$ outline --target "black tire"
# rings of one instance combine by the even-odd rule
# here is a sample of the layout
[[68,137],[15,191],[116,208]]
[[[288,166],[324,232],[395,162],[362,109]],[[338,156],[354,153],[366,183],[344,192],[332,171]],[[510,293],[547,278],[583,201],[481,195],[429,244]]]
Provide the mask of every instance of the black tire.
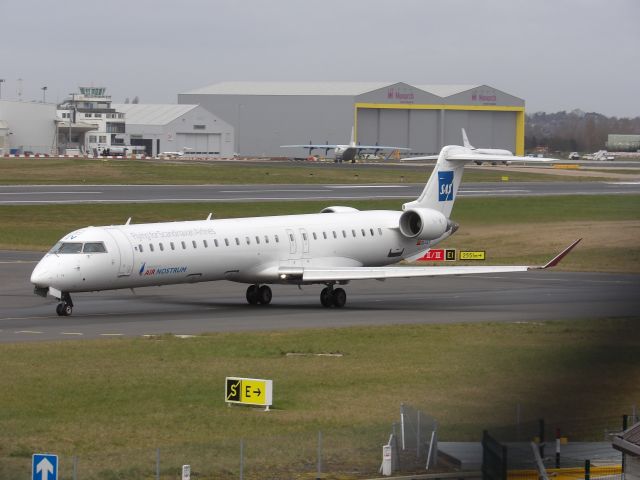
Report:
[[257,298],[260,304],[266,305],[270,304],[270,303],[272,299],[272,291],[269,286],[265,285],[263,285],[258,289],[257,294]]
[[70,304],[66,303],[64,303],[62,309],[64,316],[71,316],[73,308]]
[[258,304],[258,286],[254,284],[255,285],[251,285],[247,288],[246,295],[247,302],[251,305],[255,305]]
[[323,307],[328,308],[334,305],[333,304],[333,303],[331,291],[328,287],[325,287],[321,292],[320,297],[320,301]]
[[332,298],[334,307],[339,308],[345,307],[344,306],[346,302],[346,294],[345,290],[341,288],[338,288],[333,291]]
[[56,306],[56,312],[58,316],[63,316],[65,315],[63,311],[63,305],[64,304],[60,303]]

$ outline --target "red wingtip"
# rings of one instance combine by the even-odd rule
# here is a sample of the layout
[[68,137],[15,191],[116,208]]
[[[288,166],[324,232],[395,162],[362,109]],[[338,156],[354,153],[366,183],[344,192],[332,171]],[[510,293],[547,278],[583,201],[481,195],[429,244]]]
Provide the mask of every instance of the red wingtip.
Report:
[[540,267],[533,267],[540,269],[545,269],[553,267],[557,265],[583,238],[579,238],[557,255],[545,265]]

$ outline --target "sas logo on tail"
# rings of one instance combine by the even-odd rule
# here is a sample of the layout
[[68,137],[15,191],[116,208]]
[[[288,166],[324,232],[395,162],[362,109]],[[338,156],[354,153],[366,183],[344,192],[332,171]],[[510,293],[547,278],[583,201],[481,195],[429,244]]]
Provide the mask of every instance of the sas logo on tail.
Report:
[[447,201],[453,201],[453,187],[454,171],[439,171],[438,174],[438,201],[442,202]]

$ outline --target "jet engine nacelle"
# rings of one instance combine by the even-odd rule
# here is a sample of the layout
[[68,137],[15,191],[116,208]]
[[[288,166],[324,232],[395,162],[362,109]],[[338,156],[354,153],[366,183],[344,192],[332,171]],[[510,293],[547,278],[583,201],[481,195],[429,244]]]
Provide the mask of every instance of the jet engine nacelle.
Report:
[[415,208],[404,211],[400,217],[399,224],[399,229],[404,236],[421,240],[433,240],[440,237],[449,230],[450,224],[447,218],[441,212],[426,208]]

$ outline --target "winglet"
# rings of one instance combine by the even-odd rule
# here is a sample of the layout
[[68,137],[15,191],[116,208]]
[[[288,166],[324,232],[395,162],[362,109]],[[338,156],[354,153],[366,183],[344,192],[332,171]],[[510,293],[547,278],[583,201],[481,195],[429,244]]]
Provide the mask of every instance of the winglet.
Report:
[[544,269],[551,268],[557,265],[583,238],[579,238],[552,259],[548,263],[543,266],[535,267],[530,267],[530,269]]
[[466,132],[464,128],[462,128],[462,132],[463,142],[464,147],[474,150],[475,149],[470,143],[467,136]]

